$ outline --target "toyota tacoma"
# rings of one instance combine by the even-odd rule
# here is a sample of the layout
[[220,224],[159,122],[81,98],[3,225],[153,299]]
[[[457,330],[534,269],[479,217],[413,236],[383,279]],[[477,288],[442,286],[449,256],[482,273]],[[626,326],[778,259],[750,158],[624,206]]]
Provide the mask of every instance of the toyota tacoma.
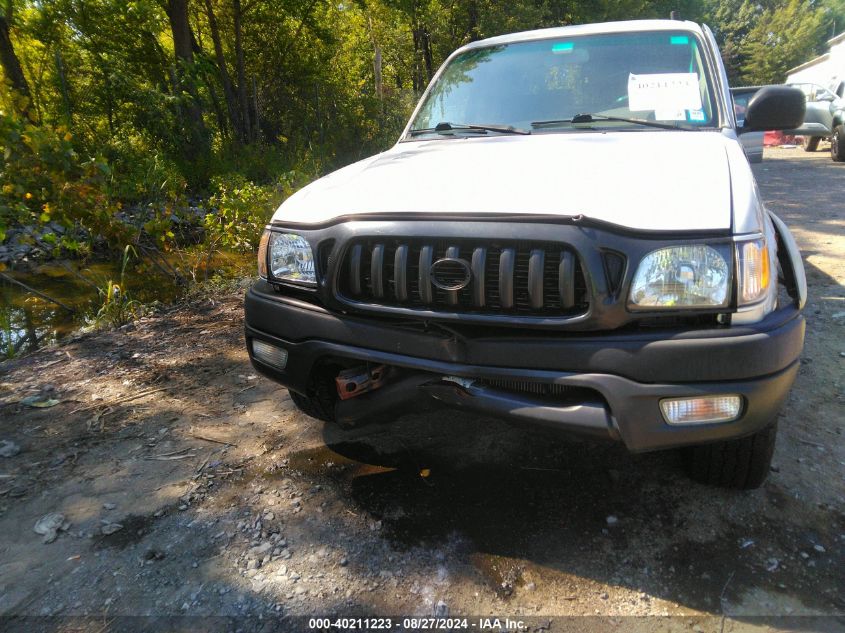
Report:
[[258,257],[259,277],[245,297],[246,345],[255,369],[288,388],[295,404],[309,416],[348,427],[386,420],[427,405],[452,407],[523,423],[619,440],[632,452],[682,448],[693,479],[736,489],[759,487],[769,471],[779,410],[795,378],[803,345],[806,284],[800,251],[785,224],[765,208],[739,139],[746,132],[799,127],[806,107],[801,92],[781,85],[760,88],[748,103],[741,124],[737,123],[727,78],[714,37],[708,27],[681,20],[650,20],[561,27],[507,35],[470,43],[453,53],[435,75],[394,147],[314,181],[290,197],[277,210],[261,239]]

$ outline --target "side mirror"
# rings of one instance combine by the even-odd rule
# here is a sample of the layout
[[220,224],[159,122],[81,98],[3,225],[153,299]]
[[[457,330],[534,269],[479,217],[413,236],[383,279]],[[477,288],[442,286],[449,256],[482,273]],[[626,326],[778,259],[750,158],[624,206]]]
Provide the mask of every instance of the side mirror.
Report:
[[749,101],[743,125],[737,132],[742,133],[754,131],[781,130],[788,130],[800,128],[803,123],[806,107],[804,94],[800,90],[784,86],[767,86],[758,90]]

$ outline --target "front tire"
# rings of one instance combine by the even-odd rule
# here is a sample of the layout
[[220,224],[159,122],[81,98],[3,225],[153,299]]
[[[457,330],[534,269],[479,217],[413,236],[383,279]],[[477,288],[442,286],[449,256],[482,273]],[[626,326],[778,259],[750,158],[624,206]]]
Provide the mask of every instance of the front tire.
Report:
[[802,148],[807,152],[813,152],[817,151],[821,138],[817,136],[804,136],[802,142]]
[[845,125],[839,124],[834,128],[831,140],[831,156],[833,161],[838,162],[845,162]]
[[691,478],[701,483],[727,488],[747,490],[761,487],[769,472],[776,440],[777,428],[776,422],[771,424],[752,435],[738,439],[691,447],[684,451],[685,464]]
[[305,395],[293,391],[289,391],[292,400],[298,409],[303,413],[311,417],[325,422],[329,422],[333,423],[335,421],[334,412],[334,402],[327,399],[317,394]]
[[305,393],[299,393],[289,389],[289,392],[292,400],[299,410],[309,416],[325,422],[336,423],[335,408],[338,398],[334,378],[338,371],[337,367],[325,365],[314,368]]

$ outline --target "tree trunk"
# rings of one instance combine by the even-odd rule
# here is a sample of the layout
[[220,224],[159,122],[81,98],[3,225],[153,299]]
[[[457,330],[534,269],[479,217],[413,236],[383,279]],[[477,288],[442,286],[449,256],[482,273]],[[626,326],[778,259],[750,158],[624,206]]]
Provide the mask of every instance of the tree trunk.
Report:
[[415,25],[412,30],[412,34],[414,51],[412,73],[412,84],[414,92],[418,95],[421,93],[424,87],[421,69],[420,58],[421,36],[420,31]]
[[0,16],[0,60],[6,77],[10,82],[13,88],[21,98],[18,105],[20,114],[31,120],[33,116],[30,108],[31,104],[31,93],[19,60],[17,56],[10,36],[11,14],[11,3],[7,3],[6,14]]
[[172,95],[174,98],[172,101],[172,107],[177,121],[182,121],[184,117],[184,113],[182,108],[180,99],[178,98],[182,90],[175,64],[171,64],[169,71],[170,71],[170,78],[172,86]]
[[416,0],[411,4],[411,26],[414,49],[414,68],[413,85],[415,92],[421,93],[433,77],[433,58],[430,37],[427,26],[423,21],[419,4]]
[[55,56],[56,70],[59,81],[59,86],[62,97],[63,106],[65,111],[65,116],[68,127],[72,127],[73,121],[72,109],[67,82],[65,73],[64,62],[61,54],[61,50],[58,46],[55,51]]
[[170,66],[170,60],[169,56],[163,49],[156,36],[150,30],[142,30],[139,34],[145,45],[145,53],[151,60],[155,60],[155,64],[151,64],[152,74],[152,78],[159,90],[163,93],[168,93],[172,92],[172,83],[167,73]]
[[192,39],[188,17],[188,0],[168,0],[168,13],[174,44],[175,53],[177,60],[189,63],[193,63],[193,52]]
[[470,42],[480,40],[479,25],[479,12],[477,0],[471,0],[469,4],[468,11],[469,24],[468,25],[468,34]]
[[432,47],[429,33],[427,27],[423,25],[422,29],[423,57],[425,66],[426,78],[425,85],[426,83],[426,87],[433,77],[434,73]]
[[248,96],[248,91],[245,70],[244,54],[242,42],[242,10],[240,0],[233,0],[233,13],[235,36],[237,88],[241,119],[241,128],[244,133],[244,137],[248,139],[251,129]]
[[260,139],[260,117],[259,102],[257,90],[257,81],[254,75],[252,78],[253,102],[253,123],[252,138],[253,142],[258,142]]
[[414,87],[415,91],[422,92],[433,77],[433,58],[430,37],[427,28],[424,24],[417,24],[412,31],[415,55],[415,66]]
[[178,65],[177,71],[182,89],[188,93],[190,102],[187,108],[187,119],[184,123],[187,131],[190,145],[187,149],[190,155],[206,151],[207,147],[207,131],[203,122],[201,106],[196,88],[188,71],[193,62],[193,48],[194,40],[188,18],[188,0],[168,0],[168,12],[174,43],[174,50]]
[[[113,139],[115,135],[114,112],[113,94],[110,83],[110,74],[108,68],[102,67],[103,81],[105,89],[105,99],[107,114],[107,119],[110,139]],[[99,60],[104,64],[106,63]]]
[[205,83],[207,87],[212,105],[217,121],[218,127],[223,138],[227,137],[229,132],[229,122],[224,112],[217,94],[215,86],[212,79],[211,73],[205,73]]
[[383,86],[382,65],[383,67],[382,54],[382,50],[380,45],[377,42],[374,46],[374,77],[375,91],[377,98],[382,99],[384,91]]
[[239,113],[232,81],[228,71],[218,25],[211,0],[205,0],[205,6],[215,53],[216,63],[231,125],[235,138],[240,142],[246,142],[245,135],[241,125],[241,119]]
[[368,16],[368,29],[371,41],[374,51],[373,67],[374,73],[374,84],[375,94],[378,99],[382,99],[384,94],[383,83],[383,70],[382,49],[376,38],[373,28],[372,18]]

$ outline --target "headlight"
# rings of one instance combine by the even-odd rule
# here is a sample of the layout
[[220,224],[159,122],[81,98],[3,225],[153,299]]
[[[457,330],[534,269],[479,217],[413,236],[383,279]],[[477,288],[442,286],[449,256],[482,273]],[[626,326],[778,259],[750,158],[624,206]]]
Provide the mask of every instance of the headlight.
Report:
[[736,243],[738,268],[738,299],[740,305],[752,304],[764,298],[770,282],[770,271],[769,256],[765,239],[758,239],[750,241]]
[[[315,263],[312,251],[307,241],[302,237],[296,234],[270,231],[267,246],[268,256],[266,261],[270,279],[307,285],[316,285]],[[259,272],[262,267],[259,262]]]
[[725,256],[713,247],[705,245],[686,245],[656,250],[644,257],[637,270],[630,293],[630,304],[632,308],[647,309],[706,308],[726,306],[729,300],[730,269]]
[[258,275],[263,279],[267,279],[267,254],[269,238],[271,234],[269,230],[265,230],[260,239],[258,250]]

